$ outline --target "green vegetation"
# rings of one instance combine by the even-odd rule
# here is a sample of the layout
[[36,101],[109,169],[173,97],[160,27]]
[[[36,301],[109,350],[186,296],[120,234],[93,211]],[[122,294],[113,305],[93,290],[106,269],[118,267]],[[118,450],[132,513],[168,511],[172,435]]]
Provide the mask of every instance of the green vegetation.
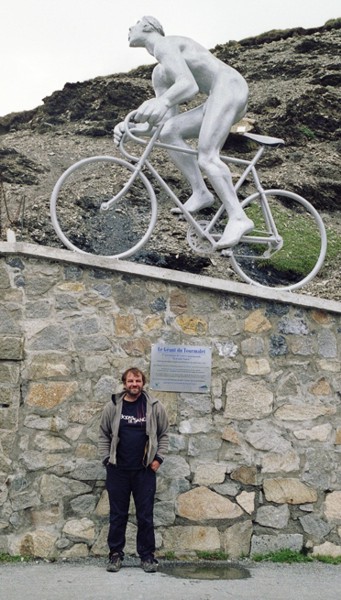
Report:
[[173,560],[177,557],[175,557],[175,552],[173,551],[167,551],[169,552],[165,552],[164,557],[167,560]]
[[316,138],[315,134],[309,127],[305,125],[301,125],[299,128],[299,130],[306,138],[311,140]]
[[[273,248],[267,243],[253,245],[254,258],[253,263],[257,262],[259,269],[270,268],[278,272],[297,274],[298,280],[307,275],[314,267],[320,254],[321,244],[320,234],[314,219],[301,204],[292,199],[277,195],[268,195],[267,200],[279,233],[283,240],[283,247],[279,249]],[[249,236],[250,240],[253,236],[266,235],[266,229],[261,204],[256,200],[247,206],[245,210],[249,218],[255,222],[255,228]],[[337,240],[337,236],[330,232],[330,238],[333,243],[330,256],[337,256],[341,251],[341,242]]]
[[196,554],[198,558],[205,560],[213,560],[211,561],[218,560],[227,560],[228,558],[228,554],[227,554],[222,551],[196,551]]
[[321,556],[312,556],[299,551],[295,551],[288,549],[280,549],[280,550],[271,552],[264,554],[256,554],[252,556],[252,560],[256,562],[260,562],[265,561],[277,563],[306,563],[316,561],[323,562],[329,564],[341,564],[341,557]]
[[6,553],[1,553],[0,551],[0,564],[3,563],[12,563],[23,562],[29,560],[28,557],[16,555],[13,556]]

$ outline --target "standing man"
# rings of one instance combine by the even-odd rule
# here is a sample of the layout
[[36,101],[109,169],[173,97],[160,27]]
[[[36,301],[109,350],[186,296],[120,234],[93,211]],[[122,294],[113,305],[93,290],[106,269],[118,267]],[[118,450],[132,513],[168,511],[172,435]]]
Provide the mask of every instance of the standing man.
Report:
[[[165,123],[161,131],[160,140],[165,143],[189,148],[185,140],[198,137],[198,157],[174,151],[169,151],[170,156],[192,187],[192,194],[185,204],[188,211],[192,213],[214,204],[214,197],[207,187],[202,174],[206,175],[217,195],[226,209],[229,219],[223,234],[216,244],[217,250],[233,246],[238,243],[241,237],[253,229],[254,224],[246,215],[240,204],[234,188],[230,171],[220,158],[220,152],[233,124],[239,121],[246,114],[248,97],[248,86],[241,74],[231,67],[221,61],[201,45],[189,38],[181,36],[165,36],[162,26],[154,17],[144,16],[136,25],[130,28],[128,38],[130,47],[145,47],[148,52],[157,59],[158,63],[153,72],[152,81],[156,97],[146,101],[138,108],[135,118],[138,124],[136,134],[140,130],[141,135],[146,129],[146,124],[153,126],[163,121]],[[179,113],[179,104],[189,101],[199,93],[206,95],[205,103],[189,111]],[[118,145],[124,130],[122,122],[114,128],[114,142]]]
[[108,492],[110,508],[110,521],[108,538],[109,552],[109,562],[106,571],[117,572],[121,567],[124,555],[125,537],[131,493],[135,502],[137,523],[137,551],[141,559],[141,565],[145,572],[154,572],[158,569],[155,557],[155,540],[153,518],[153,510],[156,487],[156,474],[168,449],[168,419],[164,408],[158,400],[151,397],[144,389],[146,378],[143,372],[132,366],[122,374],[123,392],[114,395],[104,408],[100,424],[99,451],[107,470],[106,487]]

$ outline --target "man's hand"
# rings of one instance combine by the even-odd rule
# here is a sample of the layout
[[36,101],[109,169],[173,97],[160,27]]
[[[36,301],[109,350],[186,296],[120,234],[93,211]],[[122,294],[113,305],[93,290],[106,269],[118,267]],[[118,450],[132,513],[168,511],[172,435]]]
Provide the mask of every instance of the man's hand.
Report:
[[157,460],[153,460],[151,464],[150,463],[150,468],[155,472],[159,469],[160,465],[160,464]]
[[158,98],[154,98],[146,101],[139,107],[135,116],[135,120],[140,123],[144,123],[147,122],[151,125],[156,125],[161,121],[168,111],[170,107],[167,101],[164,98],[160,97]]

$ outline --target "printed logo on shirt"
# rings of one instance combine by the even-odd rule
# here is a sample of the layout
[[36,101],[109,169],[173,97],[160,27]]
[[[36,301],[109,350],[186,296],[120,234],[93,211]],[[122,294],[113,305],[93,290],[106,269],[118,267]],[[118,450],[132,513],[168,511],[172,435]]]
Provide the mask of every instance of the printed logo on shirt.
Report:
[[121,416],[121,420],[123,420],[127,421],[129,425],[138,425],[146,422],[146,416],[138,418],[136,417],[135,416],[122,414]]

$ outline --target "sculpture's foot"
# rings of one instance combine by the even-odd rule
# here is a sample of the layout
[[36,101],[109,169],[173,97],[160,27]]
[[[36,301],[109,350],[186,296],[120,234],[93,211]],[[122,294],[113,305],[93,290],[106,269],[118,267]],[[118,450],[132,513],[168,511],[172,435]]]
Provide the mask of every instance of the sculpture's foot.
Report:
[[[204,194],[194,194],[185,202],[183,206],[185,207],[188,212],[193,213],[201,210],[205,208],[210,207],[214,204],[215,200],[214,195],[208,192]],[[181,214],[181,209],[177,207],[171,209],[171,214]]]
[[217,249],[222,249],[234,246],[238,243],[243,235],[251,231],[254,227],[254,222],[247,217],[242,218],[244,219],[230,219],[225,229],[223,234],[217,243],[216,246]]

